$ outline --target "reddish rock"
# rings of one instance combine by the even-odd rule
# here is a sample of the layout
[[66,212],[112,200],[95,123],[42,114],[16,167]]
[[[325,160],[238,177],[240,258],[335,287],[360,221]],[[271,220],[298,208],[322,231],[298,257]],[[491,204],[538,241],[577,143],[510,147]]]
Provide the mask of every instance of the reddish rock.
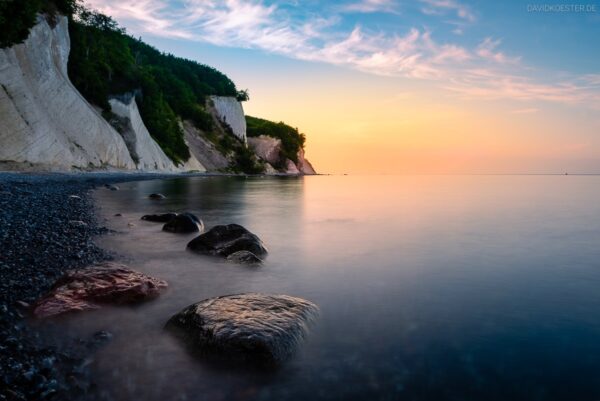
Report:
[[102,304],[132,304],[147,300],[158,296],[160,291],[167,287],[167,282],[151,277],[120,264],[107,262],[103,264],[69,272],[57,281],[48,294],[37,302],[34,306],[33,311],[34,316],[42,318],[53,316],[69,312],[96,309],[100,308]]

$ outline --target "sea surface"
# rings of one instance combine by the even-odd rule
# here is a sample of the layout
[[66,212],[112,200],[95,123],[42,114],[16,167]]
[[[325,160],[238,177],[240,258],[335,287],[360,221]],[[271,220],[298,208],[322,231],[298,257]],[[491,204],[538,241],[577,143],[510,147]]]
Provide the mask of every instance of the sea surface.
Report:
[[[114,400],[558,400],[600,400],[600,176],[485,176],[320,176],[290,178],[193,177],[120,184],[120,191],[98,190],[95,195],[100,217],[115,233],[98,238],[98,242],[131,267],[168,281],[170,287],[160,298],[136,307],[112,308],[70,316],[55,323],[54,330],[82,336],[104,329],[114,334],[112,340],[96,353],[91,364],[99,395]],[[305,298],[320,306],[321,316],[296,354],[280,369],[268,372],[236,366],[216,366],[190,354],[180,342],[163,329],[165,322],[183,307],[210,297],[245,292],[281,293]],[[189,211],[199,216],[208,228],[218,224],[239,223],[262,238],[271,252],[262,267],[252,268],[186,252],[186,243],[196,236],[161,232],[161,224],[140,221],[142,214]],[[146,195],[159,191],[168,197],[163,201],[150,201]]]

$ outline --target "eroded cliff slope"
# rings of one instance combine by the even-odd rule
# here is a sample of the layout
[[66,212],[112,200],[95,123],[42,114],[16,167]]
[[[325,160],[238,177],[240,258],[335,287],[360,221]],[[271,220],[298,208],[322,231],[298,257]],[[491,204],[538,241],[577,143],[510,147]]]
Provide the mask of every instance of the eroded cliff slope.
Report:
[[121,136],[101,117],[71,84],[67,74],[67,64],[70,45],[66,17],[57,17],[57,24],[53,27],[41,16],[24,43],[0,50],[0,160],[7,162],[24,162],[62,169],[112,167],[132,170],[136,167]]

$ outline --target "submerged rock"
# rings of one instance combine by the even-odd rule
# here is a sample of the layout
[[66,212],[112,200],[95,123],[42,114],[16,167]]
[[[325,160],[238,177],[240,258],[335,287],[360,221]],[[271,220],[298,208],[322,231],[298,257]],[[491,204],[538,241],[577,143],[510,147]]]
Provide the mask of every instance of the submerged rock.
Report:
[[226,358],[240,359],[255,362],[280,363],[289,357],[307,334],[309,325],[318,314],[318,306],[304,299],[283,295],[274,295],[253,293],[211,298],[186,307],[167,322],[166,327],[172,330],[202,352]]
[[168,222],[178,215],[176,214],[178,213],[164,213],[166,214],[161,214],[145,215],[141,217],[141,221],[142,220],[153,222],[159,222],[164,223]]
[[203,222],[197,217],[190,213],[184,213],[176,215],[163,226],[162,230],[175,233],[183,233],[202,232],[204,228]]
[[238,251],[231,254],[227,256],[227,260],[235,263],[253,265],[262,264],[263,261],[257,256],[253,253],[248,251],[242,250],[244,251]]
[[153,193],[149,195],[148,196],[149,199],[158,200],[166,199],[166,196],[160,193]]
[[55,283],[49,293],[34,305],[33,314],[40,318],[53,316],[69,312],[96,309],[100,308],[100,304],[132,304],[156,297],[162,289],[167,288],[167,283],[162,280],[148,276],[140,272],[132,270],[121,264],[107,262],[100,265],[94,266],[79,270],[75,270],[67,273]]
[[257,236],[238,224],[230,224],[216,226],[212,228],[207,232],[197,237],[188,243],[187,248],[195,252],[212,255],[227,256],[239,251],[247,251],[259,256],[267,255],[267,250],[262,242]]

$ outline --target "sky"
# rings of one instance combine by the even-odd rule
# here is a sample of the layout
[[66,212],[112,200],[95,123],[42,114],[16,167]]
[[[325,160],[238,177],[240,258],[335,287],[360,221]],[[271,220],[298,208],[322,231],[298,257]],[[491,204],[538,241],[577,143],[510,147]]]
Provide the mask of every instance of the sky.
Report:
[[583,0],[579,3],[468,0],[348,0],[344,1],[194,0],[86,0],[87,5],[115,18],[132,35],[141,38],[162,51],[210,65],[229,75],[239,89],[249,89],[250,100],[243,105],[246,114],[288,123],[307,135],[306,155],[320,173],[406,173],[410,174],[487,173],[600,173],[600,2]]

